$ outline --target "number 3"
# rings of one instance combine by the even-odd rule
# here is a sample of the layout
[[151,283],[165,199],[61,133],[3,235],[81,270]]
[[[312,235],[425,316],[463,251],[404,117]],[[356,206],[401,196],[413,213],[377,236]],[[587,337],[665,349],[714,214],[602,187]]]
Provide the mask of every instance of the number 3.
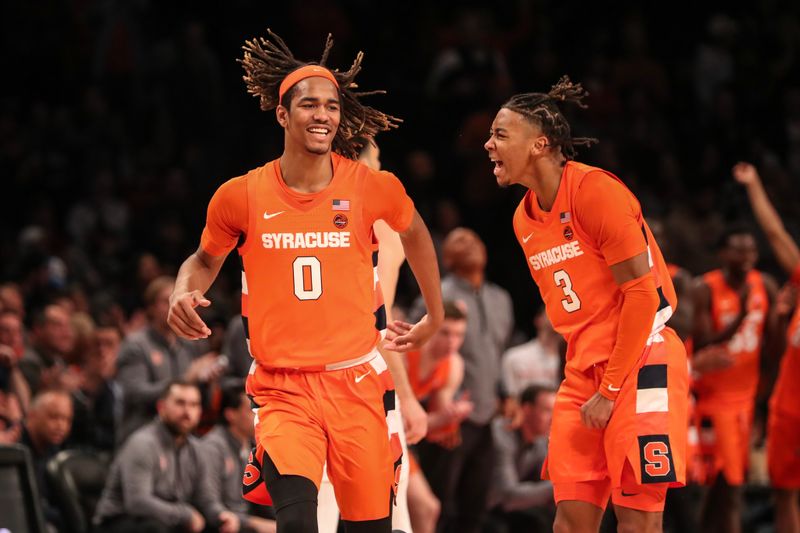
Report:
[[564,309],[569,313],[575,312],[581,308],[581,303],[579,297],[572,289],[572,282],[568,273],[564,270],[559,270],[554,272],[553,276],[555,284],[562,289],[566,297],[560,301]]
[[[316,300],[322,295],[321,264],[319,259],[313,256],[302,256],[296,258],[293,263],[293,270],[294,292],[297,298],[302,301],[309,300]],[[306,269],[309,273],[309,284],[306,283]]]

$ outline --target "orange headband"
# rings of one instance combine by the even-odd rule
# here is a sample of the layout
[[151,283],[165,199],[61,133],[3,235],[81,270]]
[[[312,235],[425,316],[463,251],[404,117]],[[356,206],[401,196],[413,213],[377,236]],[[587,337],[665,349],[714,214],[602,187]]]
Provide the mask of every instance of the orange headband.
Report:
[[279,101],[281,101],[286,91],[301,80],[311,77],[322,77],[331,81],[338,89],[339,85],[332,72],[326,68],[316,65],[307,65],[290,72],[281,83],[279,89]]

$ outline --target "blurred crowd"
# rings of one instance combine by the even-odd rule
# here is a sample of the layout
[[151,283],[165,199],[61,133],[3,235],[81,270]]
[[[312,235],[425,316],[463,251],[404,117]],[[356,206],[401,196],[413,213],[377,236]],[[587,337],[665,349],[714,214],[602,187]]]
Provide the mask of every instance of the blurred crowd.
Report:
[[[166,417],[172,379],[200,393],[201,408],[190,431],[203,436],[218,422],[228,429],[236,424],[236,402],[222,403],[227,380],[243,378],[248,368],[238,317],[239,267],[230,259],[208,296],[213,304],[205,316],[215,334],[206,342],[186,343],[173,337],[165,321],[171,278],[182,260],[197,247],[208,199],[219,184],[281,154],[282,133],[243,89],[240,44],[273,28],[303,61],[319,58],[327,31],[336,39],[328,65],[346,69],[359,49],[367,52],[360,87],[389,91],[366,102],[405,120],[398,130],[380,135],[384,169],[398,174],[431,229],[445,273],[446,297],[467,302],[463,386],[471,395],[457,444],[465,455],[450,459],[463,465],[487,453],[527,454],[497,470],[470,471],[479,478],[439,477],[426,465],[442,463],[442,450],[417,451],[446,518],[455,524],[475,517],[447,515],[473,482],[508,490],[511,464],[524,464],[529,474],[540,459],[534,442],[546,435],[548,393],[559,381],[558,342],[552,336],[511,227],[511,215],[524,190],[497,188],[483,147],[495,110],[514,92],[545,91],[565,73],[589,89],[588,109],[566,109],[574,134],[600,138],[600,144],[579,153],[580,160],[614,171],[638,196],[649,219],[661,221],[666,258],[695,276],[720,266],[714,245],[733,222],[752,221],[746,196],[729,176],[738,159],[754,162],[790,233],[800,236],[800,5],[777,1],[752,4],[747,11],[694,5],[691,18],[683,10],[652,6],[577,7],[563,2],[524,0],[493,5],[467,1],[456,8],[418,0],[392,4],[359,1],[264,4],[234,0],[221,5],[109,1],[4,3],[0,9],[1,68],[7,74],[0,98],[0,173],[6,192],[0,232],[0,443],[24,442],[34,451],[48,521],[59,528],[59,506],[49,498],[43,466],[61,448],[88,448],[114,453],[127,436]],[[491,494],[486,511],[503,515],[537,506],[534,519],[547,521],[546,488]],[[477,260],[457,247],[482,251],[481,279],[495,282],[485,302],[457,283],[461,262]],[[397,291],[398,312],[413,315],[418,292],[406,266]],[[758,265],[783,283],[786,276],[767,253]],[[522,428],[526,413],[530,426],[523,436],[501,433]],[[270,525],[254,520],[253,529]]]

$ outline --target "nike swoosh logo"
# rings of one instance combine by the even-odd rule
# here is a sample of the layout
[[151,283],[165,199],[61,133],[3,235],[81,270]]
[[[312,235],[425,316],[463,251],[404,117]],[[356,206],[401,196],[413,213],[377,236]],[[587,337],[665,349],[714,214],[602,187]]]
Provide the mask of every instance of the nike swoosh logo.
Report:
[[621,387],[613,387],[610,385],[607,386],[607,387],[609,391],[614,392],[619,392],[621,389]]
[[271,213],[271,214],[265,211],[263,215],[263,218],[266,220],[270,219],[281,214],[285,212],[286,211],[281,211],[273,213]]
[[622,492],[621,490],[621,495],[625,497],[635,496],[639,494],[640,493],[627,493],[623,490]]
[[361,381],[370,374],[371,374],[371,371],[368,371],[368,372],[360,376],[357,376],[355,379],[355,383],[359,383]]
[[523,243],[527,243],[529,239],[533,236],[533,233],[529,233],[526,237],[523,237]]

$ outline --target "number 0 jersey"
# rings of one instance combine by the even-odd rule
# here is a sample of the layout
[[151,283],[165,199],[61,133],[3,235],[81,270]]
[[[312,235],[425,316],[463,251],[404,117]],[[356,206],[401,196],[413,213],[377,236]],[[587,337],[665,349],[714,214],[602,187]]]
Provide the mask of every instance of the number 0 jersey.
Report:
[[204,251],[215,256],[226,254],[243,239],[239,247],[242,264],[242,311],[250,352],[258,363],[267,367],[288,368],[322,367],[362,356],[372,351],[381,333],[376,329],[375,300],[377,277],[373,261],[377,246],[372,230],[374,220],[383,219],[395,230],[401,232],[409,228],[414,212],[413,203],[396,177],[388,172],[374,171],[359,163],[332,153],[333,179],[324,190],[309,195],[289,189],[282,178],[278,159],[223,184],[211,199],[201,242]]
[[555,202],[548,213],[540,208],[534,192],[529,190],[517,208],[513,221],[516,236],[525,254],[530,272],[540,291],[548,316],[554,327],[567,341],[567,364],[582,371],[599,362],[607,361],[615,345],[623,297],[609,267],[647,251],[661,301],[652,328],[652,334],[661,330],[677,305],[676,294],[663,257],[644,219],[638,201],[615,175],[598,168],[571,161],[565,165]]

